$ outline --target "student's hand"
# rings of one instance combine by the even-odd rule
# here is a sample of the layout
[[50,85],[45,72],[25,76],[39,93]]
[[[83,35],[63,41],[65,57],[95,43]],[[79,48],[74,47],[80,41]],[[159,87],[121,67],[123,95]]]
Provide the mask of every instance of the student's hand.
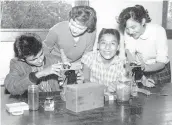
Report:
[[84,80],[84,76],[82,70],[76,70],[75,72],[77,75],[77,82],[78,84],[82,84]]
[[111,92],[115,92],[116,90],[116,84],[114,82],[110,82],[112,83],[109,83],[108,87],[108,91]]
[[137,52],[136,55],[140,63],[141,69],[143,71],[145,71],[146,67],[146,65],[143,59],[142,54]]
[[52,91],[51,87],[48,83],[44,82],[38,85],[40,90],[43,92],[51,92]]
[[40,71],[35,74],[37,78],[44,77],[42,76],[47,76],[53,74],[60,76],[60,73],[62,66],[61,64],[54,64],[46,68],[44,68],[44,69]]
[[155,83],[153,79],[147,78],[144,76],[142,78],[142,84],[147,87],[154,87],[155,85]]
[[129,63],[134,62],[136,61],[135,57],[132,55],[135,55],[135,53],[131,53],[128,49],[125,50],[127,57],[127,61],[128,59]]

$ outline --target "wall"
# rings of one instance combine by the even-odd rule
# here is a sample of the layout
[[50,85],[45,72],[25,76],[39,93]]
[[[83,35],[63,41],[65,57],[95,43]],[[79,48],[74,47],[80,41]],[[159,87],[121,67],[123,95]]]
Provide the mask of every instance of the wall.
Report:
[[9,66],[10,60],[13,56],[13,42],[0,42],[0,60],[1,58],[0,65],[0,85],[3,84],[4,78],[9,71]]

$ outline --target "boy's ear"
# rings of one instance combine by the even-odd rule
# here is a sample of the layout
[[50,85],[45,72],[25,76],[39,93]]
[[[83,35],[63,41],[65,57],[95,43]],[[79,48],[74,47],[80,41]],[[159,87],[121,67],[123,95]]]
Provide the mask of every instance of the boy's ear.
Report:
[[98,51],[100,47],[99,46],[99,41],[97,44],[97,49]]
[[146,19],[144,17],[142,20],[142,25],[143,27],[146,23]]
[[120,45],[118,45],[117,49],[119,52],[120,48]]

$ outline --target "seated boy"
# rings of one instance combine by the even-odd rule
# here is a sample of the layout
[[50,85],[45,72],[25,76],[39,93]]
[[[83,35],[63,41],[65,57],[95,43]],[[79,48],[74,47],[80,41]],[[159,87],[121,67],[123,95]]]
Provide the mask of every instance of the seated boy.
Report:
[[10,70],[5,79],[4,83],[6,88],[10,94],[15,95],[20,95],[26,92],[28,88],[29,85],[35,84],[39,86],[40,91],[46,92],[49,91],[56,91],[60,90],[59,87],[58,81],[60,74],[60,70],[62,67],[61,63],[57,63],[62,59],[59,59],[59,57],[52,55],[44,55],[42,44],[40,38],[35,34],[25,34],[20,36],[15,40],[14,47],[15,58],[11,59],[10,66]]
[[119,43],[120,39],[120,35],[118,31],[114,29],[102,29],[99,35],[98,40],[98,51],[94,52],[90,52],[83,56],[83,57],[81,60],[81,61],[84,65],[83,70],[84,77],[86,81],[89,81],[101,84],[104,84],[110,92],[114,92],[116,89],[116,81],[121,80],[125,73],[124,64],[124,60],[120,59],[119,55],[118,57]]

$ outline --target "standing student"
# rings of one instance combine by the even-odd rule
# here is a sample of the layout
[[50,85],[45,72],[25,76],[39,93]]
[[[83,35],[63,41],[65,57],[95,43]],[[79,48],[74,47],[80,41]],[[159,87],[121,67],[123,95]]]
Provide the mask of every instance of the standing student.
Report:
[[73,7],[69,14],[69,21],[64,21],[59,23],[55,25],[50,29],[48,34],[44,42],[45,47],[44,48],[45,53],[50,53],[58,56],[59,58],[60,56],[60,49],[63,49],[65,54],[70,62],[75,62],[80,60],[83,54],[85,54],[85,53],[93,50],[93,46],[95,42],[96,34],[96,24],[97,20],[96,13],[94,9],[88,6],[75,6],[77,7]]

